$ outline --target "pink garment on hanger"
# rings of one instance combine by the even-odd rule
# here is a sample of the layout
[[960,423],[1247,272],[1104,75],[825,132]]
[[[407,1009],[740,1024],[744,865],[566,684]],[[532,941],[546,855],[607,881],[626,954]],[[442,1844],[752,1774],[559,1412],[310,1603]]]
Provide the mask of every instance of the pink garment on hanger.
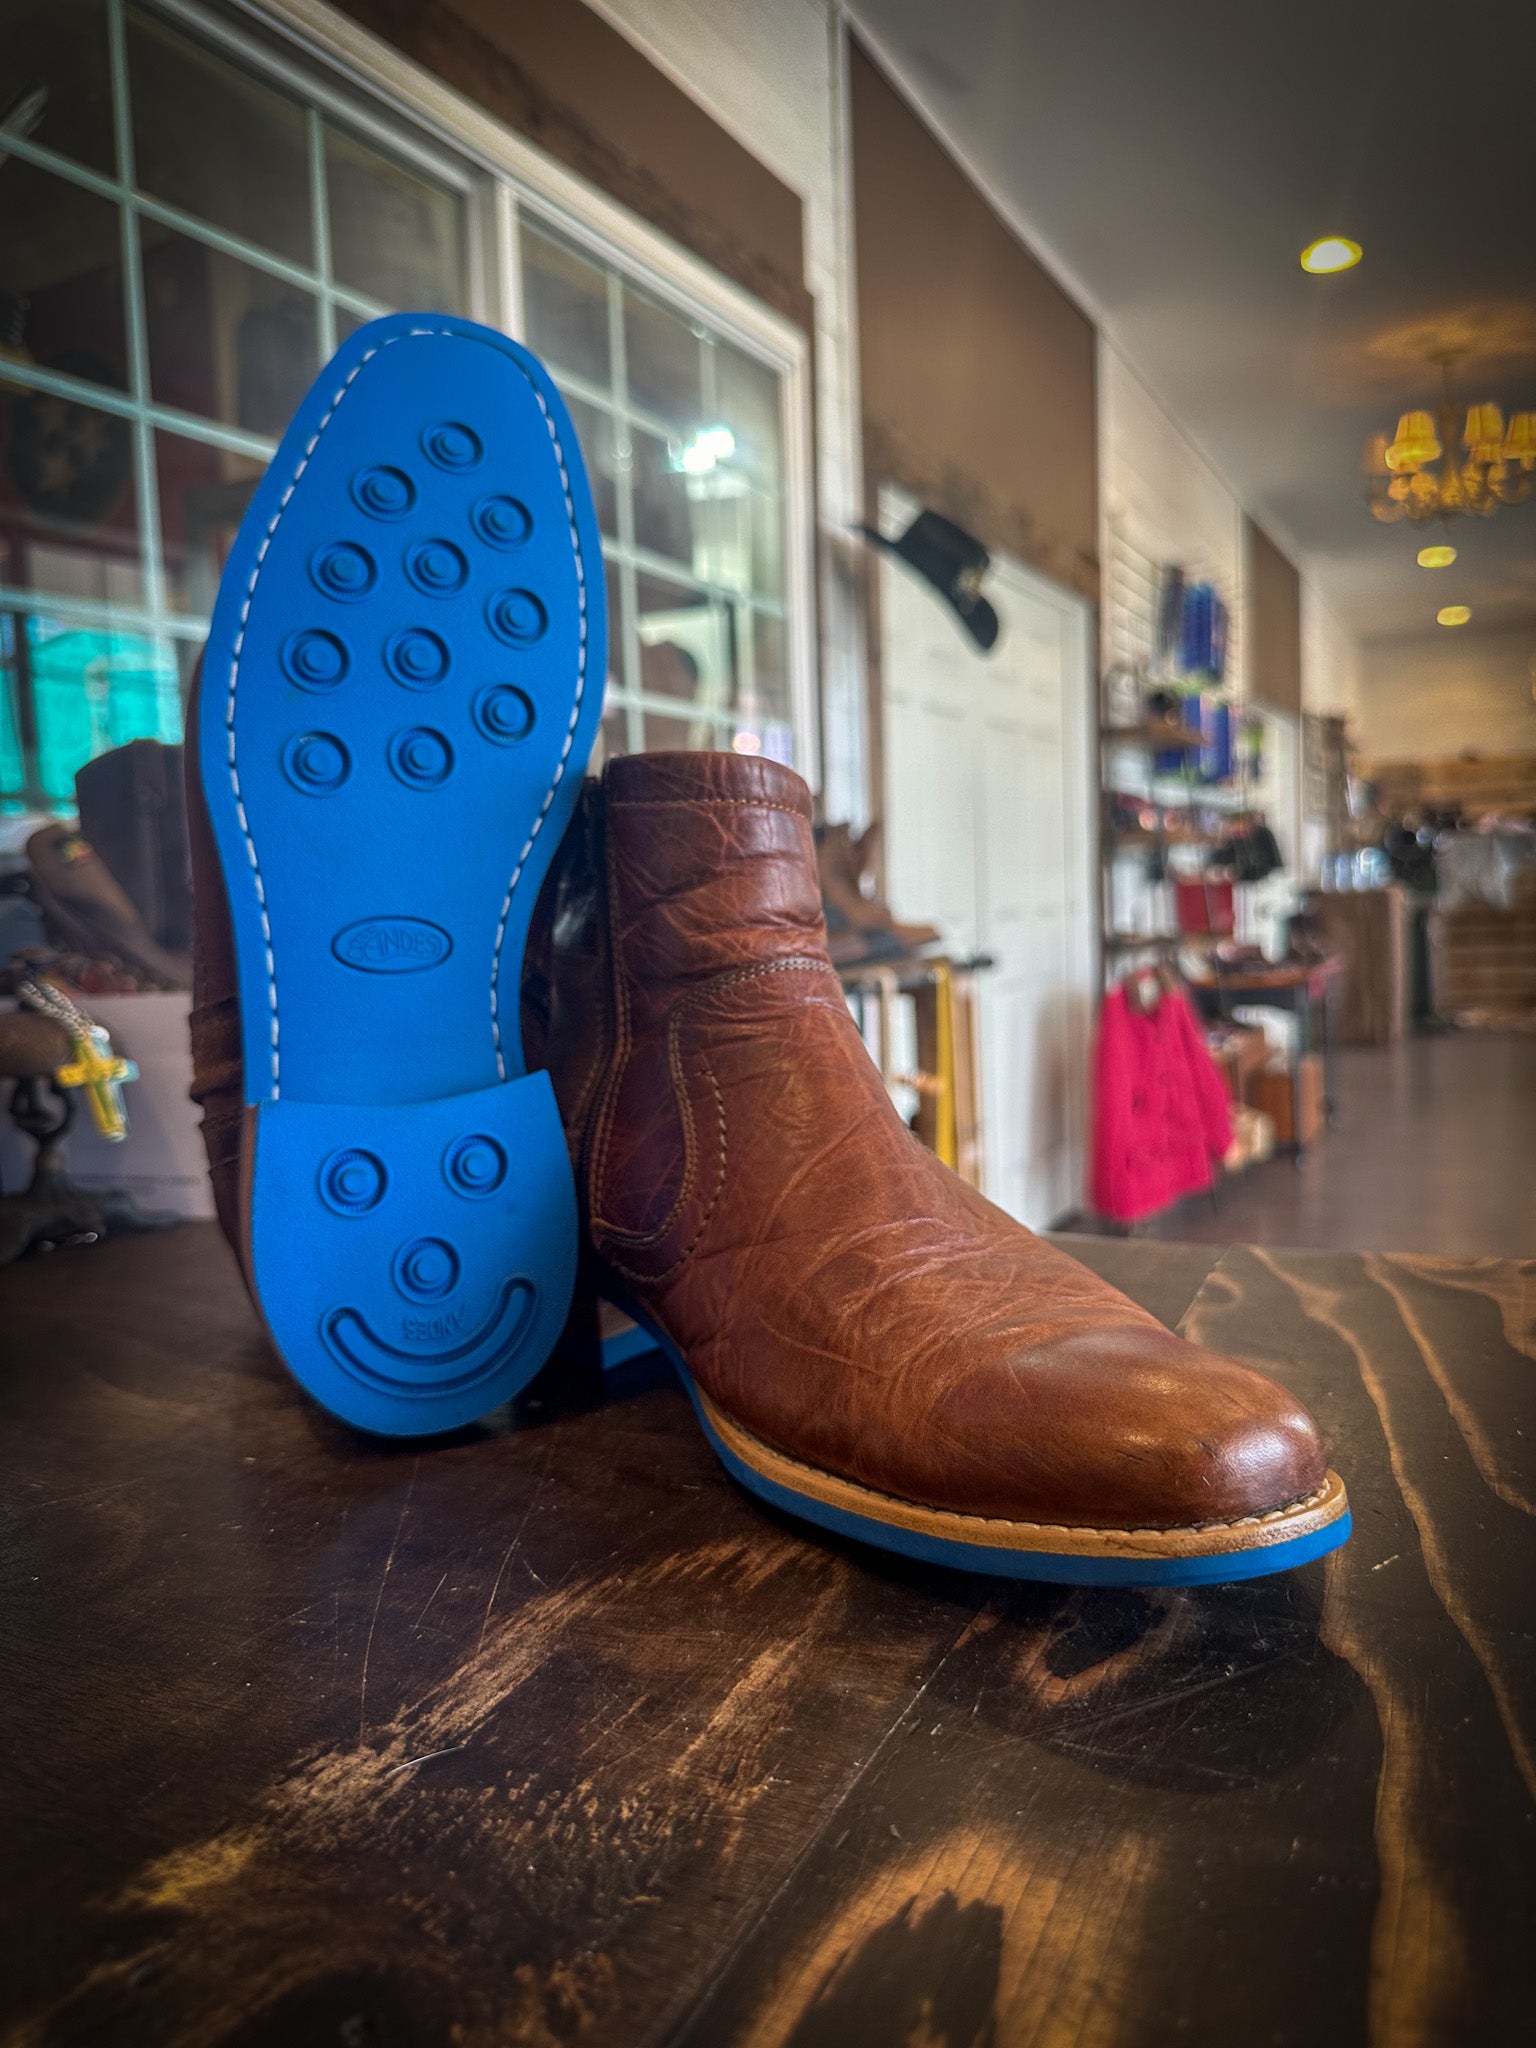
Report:
[[1165,991],[1151,1013],[1134,1010],[1120,987],[1104,997],[1095,1051],[1094,1123],[1090,1199],[1098,1214],[1131,1223],[1213,1185],[1214,1169],[1231,1144],[1232,1128],[1226,1092],[1183,991]]

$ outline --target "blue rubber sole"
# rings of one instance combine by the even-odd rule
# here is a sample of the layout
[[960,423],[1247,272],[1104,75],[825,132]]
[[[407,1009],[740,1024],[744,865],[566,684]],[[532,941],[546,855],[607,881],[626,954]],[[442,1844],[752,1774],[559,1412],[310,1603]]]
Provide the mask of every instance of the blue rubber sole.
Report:
[[302,404],[245,516],[222,579],[201,677],[200,769],[227,890],[238,965],[248,1123],[245,1248],[254,1288],[276,1346],[299,1381],[336,1416],[374,1433],[420,1435],[459,1427],[509,1399],[537,1372],[562,1329],[574,1281],[578,1218],[566,1146],[547,1074],[525,1072],[518,1015],[522,956],[538,890],[574,807],[600,717],[606,664],[605,586],[597,527],[576,435],[559,396],[537,360],[500,334],[448,316],[396,315],[363,327],[345,343]]
[[783,1512],[832,1533],[922,1562],[1014,1579],[1073,1585],[1152,1588],[1232,1583],[1300,1567],[1343,1545],[1352,1532],[1348,1510],[1326,1525],[1289,1539],[1202,1556],[1097,1557],[975,1544],[929,1535],[894,1521],[842,1509],[773,1479],[736,1453],[715,1428],[677,1346],[628,1299],[618,1302],[676,1369],[711,1448],[734,1479],[755,1496]]

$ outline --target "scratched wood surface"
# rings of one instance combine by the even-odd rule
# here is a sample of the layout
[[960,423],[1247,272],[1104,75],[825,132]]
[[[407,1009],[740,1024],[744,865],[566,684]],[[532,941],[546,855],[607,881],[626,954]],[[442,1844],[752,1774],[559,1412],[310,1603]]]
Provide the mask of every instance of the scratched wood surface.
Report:
[[1016,1588],[901,1565],[810,1535],[754,1506],[719,1473],[671,1381],[644,1364],[601,1391],[579,1373],[537,1386],[506,1422],[429,1448],[361,1443],[309,1408],[272,1366],[224,1249],[206,1226],[51,1256],[4,1275],[0,1615],[0,2043],[379,2048],[412,2043],[794,2044],[794,2048],[1117,2048],[1150,2043],[1493,2044],[1528,2038],[1536,1979],[1536,1570],[1536,1265],[1077,1240],[1071,1246],[1173,1325],[1275,1370],[1318,1411],[1354,1493],[1357,1537],[1329,1563],[1251,1586],[1159,1595]]

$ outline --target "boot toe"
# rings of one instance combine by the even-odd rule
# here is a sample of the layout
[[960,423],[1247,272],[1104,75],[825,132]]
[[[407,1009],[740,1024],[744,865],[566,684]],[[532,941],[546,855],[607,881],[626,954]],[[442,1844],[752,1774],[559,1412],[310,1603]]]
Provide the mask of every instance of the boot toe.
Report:
[[1276,1382],[1250,1367],[1185,1342],[1158,1327],[1137,1323],[1076,1331],[1013,1352],[983,1369],[961,1361],[933,1387],[924,1428],[882,1431],[839,1447],[860,1482],[942,1510],[999,1519],[1102,1530],[1194,1528],[1270,1515],[1303,1500],[1325,1484],[1328,1468],[1320,1431],[1305,1407]]
[[1063,1455],[1053,1463],[1053,1519],[1096,1526],[1168,1528],[1247,1520],[1287,1508],[1323,1486],[1328,1464],[1319,1428],[1307,1409],[1279,1384],[1259,1371],[1160,1331],[1128,1328],[1086,1334],[1061,1346],[1049,1379],[1052,1434]]

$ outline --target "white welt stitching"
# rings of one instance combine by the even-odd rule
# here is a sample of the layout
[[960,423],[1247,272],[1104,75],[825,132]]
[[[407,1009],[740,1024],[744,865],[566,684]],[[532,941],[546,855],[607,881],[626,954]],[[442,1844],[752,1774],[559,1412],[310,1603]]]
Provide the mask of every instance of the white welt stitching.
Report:
[[577,680],[574,701],[559,760],[543,803],[512,872],[499,917],[493,953],[491,981],[491,1012],[498,1080],[507,1079],[500,1037],[499,982],[502,946],[513,895],[566,770],[582,707],[585,687],[588,644],[588,605],[583,555],[567,467],[555,422],[537,385],[528,379],[548,429],[558,466],[568,515],[578,586],[579,643]]
[[[280,1025],[272,932],[259,859],[245,809],[238,770],[235,729],[235,703],[242,650],[257,583],[280,522],[324,432],[361,369],[384,348],[404,339],[456,335],[459,329],[412,328],[368,350],[351,369],[309,440],[259,545],[240,613],[231,657],[225,719],[230,783],[260,908],[270,1009],[271,1099],[278,1099],[280,1071]],[[557,460],[570,526],[578,582],[579,648],[575,701],[555,775],[510,879],[498,923],[491,975],[491,1012],[498,1078],[506,1079],[500,1036],[498,993],[501,951],[513,893],[566,770],[585,691],[588,635],[587,598],[583,556],[566,461],[551,413],[536,384],[519,363],[543,414]]]

